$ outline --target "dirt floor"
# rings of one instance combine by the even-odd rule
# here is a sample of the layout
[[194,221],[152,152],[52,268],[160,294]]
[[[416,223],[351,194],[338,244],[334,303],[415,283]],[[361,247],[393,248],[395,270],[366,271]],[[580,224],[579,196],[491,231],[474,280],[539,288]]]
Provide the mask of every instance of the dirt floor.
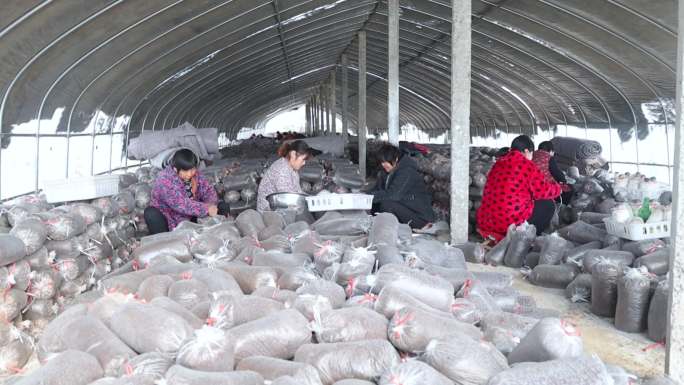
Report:
[[574,323],[581,330],[586,352],[597,354],[604,362],[622,367],[629,372],[642,377],[662,374],[664,370],[665,352],[663,346],[655,344],[643,334],[632,334],[619,331],[613,325],[613,319],[596,316],[590,312],[588,304],[584,303],[573,303],[565,298],[564,290],[544,288],[532,285],[524,280],[519,270],[505,267],[494,267],[476,264],[468,264],[471,271],[504,271],[510,273],[515,277],[513,286],[521,292],[534,297],[538,307],[553,309],[561,312],[564,317]]

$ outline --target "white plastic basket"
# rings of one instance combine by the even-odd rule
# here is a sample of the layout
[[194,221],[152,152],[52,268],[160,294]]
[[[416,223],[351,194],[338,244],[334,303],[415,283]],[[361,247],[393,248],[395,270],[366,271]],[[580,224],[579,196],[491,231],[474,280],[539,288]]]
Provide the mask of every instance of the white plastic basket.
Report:
[[372,207],[373,195],[361,194],[328,194],[324,195],[319,195],[311,197],[306,197],[308,208],[310,212],[314,212],[340,210],[370,210]]
[[93,199],[117,194],[119,191],[119,175],[104,175],[100,176],[78,177],[73,178],[47,181],[43,181],[42,186],[43,191],[46,196],[48,203],[54,203]]
[[626,224],[613,221],[610,217],[603,220],[606,225],[606,231],[610,234],[623,238],[635,241],[660,238],[665,238],[670,237],[670,230],[671,224],[669,221],[641,224]]

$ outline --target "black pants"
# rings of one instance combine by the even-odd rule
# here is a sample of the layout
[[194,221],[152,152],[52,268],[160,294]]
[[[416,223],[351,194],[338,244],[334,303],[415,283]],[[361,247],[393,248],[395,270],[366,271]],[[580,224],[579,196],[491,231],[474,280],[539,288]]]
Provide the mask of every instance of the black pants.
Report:
[[538,237],[542,232],[548,228],[553,217],[555,210],[555,205],[554,201],[550,200],[539,200],[535,202],[533,212],[531,216],[527,222],[534,225],[536,229]]
[[[154,207],[147,207],[144,212],[144,218],[147,225],[148,229],[150,235],[161,233],[169,231],[167,220],[159,209]],[[229,215],[230,209],[229,204],[223,201],[220,201],[217,206],[219,215]],[[196,222],[196,218],[192,218],[192,222]]]
[[394,214],[400,223],[410,224],[408,225],[414,229],[418,229],[422,228],[429,223],[429,222],[421,218],[421,214],[397,201],[383,201],[373,205],[372,213],[376,213],[385,212]]

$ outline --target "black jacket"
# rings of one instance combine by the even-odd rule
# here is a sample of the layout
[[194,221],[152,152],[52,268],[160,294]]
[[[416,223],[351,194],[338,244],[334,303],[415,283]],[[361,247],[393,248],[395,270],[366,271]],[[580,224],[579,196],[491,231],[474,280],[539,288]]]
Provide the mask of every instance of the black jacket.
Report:
[[383,169],[379,174],[375,190],[370,193],[374,195],[374,204],[389,200],[399,202],[408,208],[420,214],[421,218],[429,222],[434,221],[434,214],[432,208],[432,196],[428,191],[422,177],[418,172],[416,163],[409,155],[404,155],[400,159],[396,168],[388,175]]

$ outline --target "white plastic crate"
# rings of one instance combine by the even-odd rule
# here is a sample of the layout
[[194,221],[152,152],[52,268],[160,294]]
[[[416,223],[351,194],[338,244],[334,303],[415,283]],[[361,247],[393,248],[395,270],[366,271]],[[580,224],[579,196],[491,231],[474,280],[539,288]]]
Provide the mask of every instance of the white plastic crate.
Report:
[[119,191],[119,175],[103,175],[101,176],[78,177],[66,179],[47,181],[43,181],[42,185],[43,191],[46,196],[48,203],[52,203],[67,202],[93,199],[117,194]]
[[626,224],[613,221],[610,217],[603,220],[606,225],[606,231],[610,234],[623,238],[635,241],[659,238],[666,238],[670,236],[670,230],[671,224],[669,221],[641,224]]
[[372,207],[373,195],[361,194],[328,194],[324,195],[319,195],[311,197],[306,197],[308,208],[310,212],[314,212],[340,210],[370,210]]

